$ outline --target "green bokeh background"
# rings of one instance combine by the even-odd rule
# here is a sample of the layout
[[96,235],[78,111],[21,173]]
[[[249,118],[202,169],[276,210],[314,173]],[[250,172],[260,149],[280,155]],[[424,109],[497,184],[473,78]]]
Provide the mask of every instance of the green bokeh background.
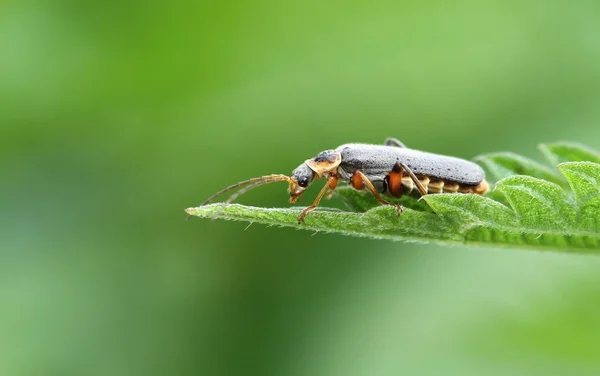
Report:
[[[508,150],[539,159],[537,143],[565,139],[600,146],[600,4],[596,1],[413,2],[149,1],[3,1],[0,5],[0,375],[589,375],[600,373],[600,258],[518,250],[464,248],[387,242],[220,221],[185,220],[184,208],[198,204],[218,189],[242,179],[273,173],[287,173],[317,152],[348,142],[379,143],[394,135],[411,147],[466,158],[485,152]],[[240,202],[260,206],[288,206],[285,183],[249,192]]]

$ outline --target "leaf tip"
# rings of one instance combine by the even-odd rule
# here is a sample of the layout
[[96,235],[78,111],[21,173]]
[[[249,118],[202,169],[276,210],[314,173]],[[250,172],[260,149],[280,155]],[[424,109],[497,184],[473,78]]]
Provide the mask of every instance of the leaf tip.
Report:
[[190,215],[193,215],[194,211],[195,208],[191,207],[184,209],[185,212]]

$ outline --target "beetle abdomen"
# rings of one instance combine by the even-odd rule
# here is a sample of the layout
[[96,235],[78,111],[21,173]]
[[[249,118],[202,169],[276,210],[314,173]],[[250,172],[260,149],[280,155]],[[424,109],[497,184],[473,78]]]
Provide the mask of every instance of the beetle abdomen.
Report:
[[[489,191],[489,185],[486,180],[482,180],[478,185],[467,185],[448,180],[438,179],[420,176],[418,176],[420,183],[424,187],[428,194],[449,193],[471,193],[483,195]],[[415,184],[409,176],[402,177],[403,194],[410,194],[414,192],[418,194],[418,191]]]

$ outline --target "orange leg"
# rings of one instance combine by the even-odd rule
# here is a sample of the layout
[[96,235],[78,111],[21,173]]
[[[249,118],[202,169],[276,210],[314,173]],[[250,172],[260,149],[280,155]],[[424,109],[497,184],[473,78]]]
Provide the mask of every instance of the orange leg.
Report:
[[321,200],[330,189],[332,194],[334,190],[335,190],[338,184],[338,177],[333,175],[329,176],[326,184],[320,192],[315,200],[312,205],[304,209],[300,214],[298,218],[298,223],[303,223],[307,213],[317,208]]
[[403,169],[400,165],[396,163],[393,168],[391,172],[387,175],[386,179],[388,184],[388,191],[390,195],[396,198],[402,197],[403,193],[403,184],[402,180],[404,175]]
[[394,204],[390,203],[382,198],[366,175],[364,175],[361,171],[357,170],[354,174],[351,180],[351,183],[354,188],[361,190],[366,186],[373,195],[378,202],[383,205],[393,205],[396,209],[398,216],[402,213],[404,209],[402,205],[398,204]]

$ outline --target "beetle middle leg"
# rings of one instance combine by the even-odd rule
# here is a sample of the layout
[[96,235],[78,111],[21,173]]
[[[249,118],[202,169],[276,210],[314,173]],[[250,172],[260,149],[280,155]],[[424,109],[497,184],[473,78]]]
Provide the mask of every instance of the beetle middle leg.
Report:
[[305,217],[307,213],[317,208],[322,198],[326,195],[329,190],[331,194],[335,190],[338,184],[338,177],[334,175],[330,175],[327,179],[327,183],[320,192],[315,200],[311,206],[305,208],[300,214],[298,218],[298,223],[303,223]]
[[350,183],[352,187],[358,190],[363,190],[366,186],[378,202],[383,205],[391,205],[395,207],[397,212],[398,216],[402,213],[404,209],[402,205],[398,204],[393,204],[383,199],[367,176],[359,170],[356,170],[352,176]]

